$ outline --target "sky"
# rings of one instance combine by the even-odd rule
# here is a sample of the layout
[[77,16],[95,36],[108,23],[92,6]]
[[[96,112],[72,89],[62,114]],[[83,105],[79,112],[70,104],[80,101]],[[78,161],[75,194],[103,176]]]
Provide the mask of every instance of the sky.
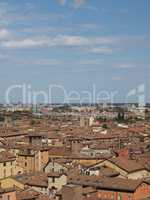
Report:
[[[130,102],[139,101],[139,93],[144,93],[145,97],[145,101],[150,102],[150,21],[150,1],[148,0],[51,0],[0,0],[0,102],[6,102],[6,94],[10,87],[13,88],[9,95],[12,102],[22,101],[22,85],[26,85],[26,93],[30,93],[41,91],[49,93],[49,88],[53,88],[52,102],[62,102],[64,99],[64,95],[73,97],[79,95],[83,100],[88,91],[94,96],[94,91],[96,96],[100,93],[111,95],[115,93],[115,102]],[[21,89],[16,87],[13,85],[20,85]],[[142,85],[144,89],[140,91]]]

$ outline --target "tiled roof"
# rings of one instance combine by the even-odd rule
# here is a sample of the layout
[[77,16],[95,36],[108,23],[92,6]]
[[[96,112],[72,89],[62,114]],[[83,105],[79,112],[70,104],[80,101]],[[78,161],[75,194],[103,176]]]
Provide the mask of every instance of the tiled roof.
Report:
[[16,157],[11,153],[7,151],[3,151],[1,152],[0,153],[0,160],[1,164],[3,162],[9,162],[17,160],[16,159]]
[[98,189],[108,190],[117,191],[123,191],[134,192],[139,185],[140,185],[142,181],[140,180],[123,179],[119,178],[110,178],[106,177],[90,176],[83,176],[79,175],[81,176],[76,177],[78,176],[71,177],[68,179],[68,183],[71,184],[86,186],[89,186],[94,187]]
[[145,166],[143,165],[139,162],[135,160],[133,160],[123,157],[120,156],[120,157],[109,159],[110,163],[111,162],[122,169],[128,172],[129,173],[136,171],[145,169]]

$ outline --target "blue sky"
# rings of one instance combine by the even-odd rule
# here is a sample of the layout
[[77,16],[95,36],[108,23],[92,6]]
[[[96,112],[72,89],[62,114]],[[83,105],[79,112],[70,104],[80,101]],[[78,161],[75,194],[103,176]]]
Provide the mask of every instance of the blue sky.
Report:
[[[138,87],[139,85],[144,84],[146,89],[146,100],[150,101],[150,55],[150,25],[149,21],[150,17],[150,0],[54,0],[0,0],[0,101],[4,101],[5,92],[8,87],[14,84],[30,84],[33,90],[48,90],[49,85],[55,84],[63,86],[67,92],[74,90],[81,93],[85,90],[92,91],[93,85],[96,85],[97,91],[117,91],[116,101],[124,101],[124,96],[131,90]],[[61,101],[61,91],[54,91],[54,101]],[[11,99],[18,101],[20,100],[20,94],[17,90]],[[138,97],[134,96],[129,101],[136,101]]]

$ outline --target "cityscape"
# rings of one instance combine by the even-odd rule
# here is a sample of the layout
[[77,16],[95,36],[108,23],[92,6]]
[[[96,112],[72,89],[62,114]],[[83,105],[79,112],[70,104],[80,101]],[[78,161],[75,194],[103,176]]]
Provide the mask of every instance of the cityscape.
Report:
[[0,200],[150,200],[150,55],[150,28],[149,24],[150,12],[150,0],[128,0],[0,0],[0,126]]

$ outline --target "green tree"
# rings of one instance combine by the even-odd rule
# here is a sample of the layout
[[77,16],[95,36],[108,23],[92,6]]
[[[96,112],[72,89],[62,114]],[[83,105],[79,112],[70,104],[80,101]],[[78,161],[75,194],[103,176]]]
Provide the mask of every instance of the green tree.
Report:
[[4,116],[2,115],[0,115],[0,122],[4,122]]
[[125,121],[125,117],[124,112],[118,112],[117,121],[120,122],[124,122]]
[[108,129],[108,128],[107,124],[103,124],[102,127],[104,129]]

